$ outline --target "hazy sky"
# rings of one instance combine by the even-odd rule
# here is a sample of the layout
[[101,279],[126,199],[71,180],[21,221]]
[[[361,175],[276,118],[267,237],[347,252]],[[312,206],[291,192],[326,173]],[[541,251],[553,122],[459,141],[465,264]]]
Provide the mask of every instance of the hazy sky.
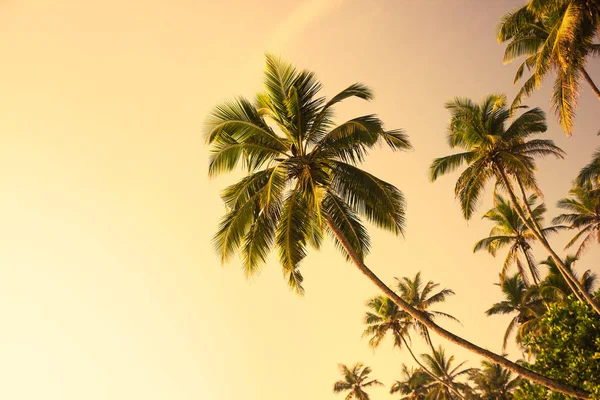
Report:
[[[502,297],[494,284],[503,259],[470,253],[474,242],[488,234],[491,225],[479,219],[490,203],[491,191],[475,219],[465,223],[453,195],[454,176],[429,184],[426,170],[433,157],[449,154],[444,138],[448,115],[442,104],[456,95],[479,99],[492,91],[515,94],[512,79],[517,64],[501,65],[503,47],[494,40],[498,17],[520,5],[522,1],[276,1],[107,0],[95,2],[76,0],[7,0],[0,2],[0,300],[0,398],[11,399],[279,400],[336,399],[330,388],[338,378],[337,363],[365,362],[388,388],[373,389],[373,399],[392,399],[387,390],[410,357],[385,343],[375,354],[361,338],[364,301],[378,292],[329,244],[303,261],[306,295],[303,299],[289,292],[274,257],[259,278],[246,282],[237,259],[223,269],[209,241],[224,210],[218,192],[236,177],[207,180],[207,150],[202,137],[203,120],[214,104],[237,95],[251,96],[261,88],[264,51],[275,51],[300,67],[316,70],[329,96],[358,80],[371,86],[377,95],[374,102],[350,101],[339,109],[339,119],[377,112],[390,128],[404,128],[410,136],[416,151],[400,154],[376,149],[364,167],[401,188],[408,198],[408,231],[405,239],[372,229],[373,248],[367,262],[388,283],[395,276],[412,276],[418,271],[458,293],[444,308],[463,322],[442,324],[484,346],[499,352],[507,318],[486,318],[482,312]],[[551,116],[547,134],[569,153],[566,161],[540,161],[539,181],[550,207],[567,192],[572,178],[599,144],[599,101],[583,85],[575,134],[567,140]],[[550,83],[526,103],[548,108]],[[579,270],[598,264],[599,251],[592,250],[578,264]],[[600,63],[589,64],[590,75],[600,82]],[[460,361],[470,355],[447,345]],[[563,235],[553,240],[559,250],[567,240]]]

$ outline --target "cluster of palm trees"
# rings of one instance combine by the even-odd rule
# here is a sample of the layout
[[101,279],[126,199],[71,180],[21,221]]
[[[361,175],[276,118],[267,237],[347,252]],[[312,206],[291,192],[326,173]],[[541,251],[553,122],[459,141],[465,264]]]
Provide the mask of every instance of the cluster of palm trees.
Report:
[[[411,400],[453,400],[457,399],[474,400],[513,400],[514,392],[520,384],[520,378],[515,378],[510,372],[495,364],[483,360],[481,368],[463,369],[461,364],[457,366],[452,365],[454,360],[453,356],[447,357],[441,346],[433,355],[423,354],[424,363],[436,374],[437,380],[421,368],[413,369],[402,363],[400,379],[394,382],[389,390],[391,394],[400,394],[400,399]],[[374,386],[385,386],[376,379],[369,379],[371,369],[358,362],[351,368],[341,364],[339,366],[343,379],[334,383],[334,393],[346,393],[346,400],[370,400],[368,389]],[[459,395],[451,391],[440,380],[446,376],[450,377],[456,387],[460,387]],[[466,378],[459,382],[460,377]]]
[[[453,399],[474,400],[505,400],[512,399],[514,389],[518,386],[519,378],[514,378],[511,372],[494,363],[484,362],[482,368],[464,368],[464,362],[454,366],[454,356],[447,355],[441,346],[435,347],[427,327],[399,308],[388,297],[378,296],[369,300],[364,322],[367,326],[362,336],[369,337],[369,345],[376,349],[389,333],[393,340],[394,347],[408,352],[418,368],[409,368],[405,363],[401,366],[402,377],[391,386],[390,393],[400,393],[403,399],[430,399],[449,400]],[[430,307],[442,302],[455,293],[449,289],[436,290],[440,285],[431,281],[423,283],[420,272],[413,278],[396,279],[396,289],[400,297],[432,319],[442,317],[454,320],[456,319],[447,313],[430,309]],[[365,388],[375,385],[382,385],[378,380],[368,380],[368,374],[372,371],[360,363],[351,368],[339,365],[344,379],[334,384],[334,392],[348,391],[347,399],[354,398],[364,400],[370,399]],[[413,352],[411,332],[422,338],[429,348],[431,352],[418,356]]]
[[[441,365],[442,355],[431,343],[431,332],[487,359],[490,368],[501,368],[499,376],[508,372],[566,395],[586,399],[588,392],[549,378],[456,335],[434,322],[436,316],[450,317],[427,309],[453,292],[446,290],[430,295],[437,285],[430,282],[421,290],[420,278],[398,280],[398,292],[389,287],[364,263],[371,244],[363,219],[398,236],[404,232],[406,206],[403,194],[398,188],[358,167],[377,143],[398,151],[412,148],[402,129],[386,129],[377,115],[363,115],[336,125],[332,114],[337,103],[350,98],[373,99],[369,87],[356,82],[328,100],[318,95],[322,85],[312,71],[300,70],[276,57],[266,55],[265,88],[253,101],[241,97],[217,106],[207,119],[207,141],[210,147],[209,176],[215,176],[241,168],[247,173],[240,181],[224,189],[221,194],[226,210],[213,241],[223,263],[239,252],[246,275],[257,273],[272,250],[276,250],[289,286],[299,293],[303,293],[301,266],[309,247],[319,249],[325,236],[329,234],[346,259],[380,289],[383,296],[370,300],[369,333],[374,347],[388,331],[394,332],[395,345],[412,353],[408,332],[417,332],[431,348],[430,358],[412,357],[418,365],[417,375],[450,396],[470,396]],[[507,302],[494,305],[487,313],[514,313],[518,316],[508,331],[534,329],[534,321],[551,302],[571,294],[600,314],[600,308],[590,287],[593,277],[589,272],[578,278],[572,267],[574,258],[563,259],[549,243],[548,236],[564,228],[578,231],[567,247],[579,242],[578,257],[595,240],[600,242],[600,150],[581,172],[570,195],[558,204],[566,213],[555,218],[553,226],[543,227],[544,204],[535,205],[541,193],[535,177],[537,156],[563,158],[565,153],[550,140],[533,138],[547,129],[544,113],[538,108],[522,111],[521,100],[539,86],[550,70],[557,74],[553,104],[566,133],[571,134],[579,81],[582,76],[600,96],[584,66],[589,57],[600,54],[600,47],[592,42],[598,33],[600,10],[597,0],[530,0],[525,7],[504,17],[498,39],[509,42],[504,61],[527,56],[517,72],[517,80],[527,68],[533,73],[509,107],[505,95],[490,95],[480,103],[459,97],[445,104],[451,115],[447,143],[460,152],[433,160],[430,171],[432,181],[464,166],[454,188],[466,220],[473,216],[489,182],[495,186],[495,207],[483,216],[496,224],[489,236],[476,244],[475,251],[485,249],[494,255],[506,245],[509,251],[500,274],[500,284]],[[537,244],[548,253],[551,271],[542,279],[531,247]],[[515,264],[518,275],[511,276],[508,269]]]

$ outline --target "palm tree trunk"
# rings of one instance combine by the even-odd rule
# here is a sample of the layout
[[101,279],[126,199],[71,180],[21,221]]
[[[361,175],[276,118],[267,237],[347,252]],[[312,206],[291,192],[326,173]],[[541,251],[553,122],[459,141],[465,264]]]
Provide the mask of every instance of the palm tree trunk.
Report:
[[581,68],[581,71],[585,79],[592,89],[598,99],[600,100],[600,90],[595,84],[587,72],[584,68]]
[[521,245],[521,250],[527,262],[528,267],[533,280],[536,287],[539,287],[540,282],[535,271],[535,266],[534,266],[532,261],[527,253],[526,249],[522,246]]
[[418,364],[421,369],[432,378],[439,382],[443,385],[447,387],[463,400],[465,400],[464,396],[461,394],[452,382],[446,382],[430,371],[420,362],[413,352],[411,348],[403,336],[401,336],[402,341],[409,352],[414,361]]
[[562,260],[551,247],[533,216],[526,197],[523,186],[519,178],[517,180],[524,197],[524,203],[530,218],[526,218],[525,215],[515,194],[512,186],[504,170],[500,166],[496,166],[501,176],[517,212],[519,216],[540,242],[550,255],[556,264],[562,276],[580,302],[584,303],[587,302],[600,316],[600,307],[590,296],[578,280],[574,278]]
[[413,307],[402,299],[372,272],[364,263],[361,258],[352,247],[347,239],[335,224],[329,219],[327,219],[327,224],[359,271],[363,274],[400,308],[427,327],[442,337],[472,352],[504,367],[513,372],[531,381],[539,384],[549,389],[571,396],[581,399],[589,399],[589,394],[585,391],[581,389],[555,381],[508,360],[501,356],[486,349],[480,347],[448,331],[434,323],[427,315]]

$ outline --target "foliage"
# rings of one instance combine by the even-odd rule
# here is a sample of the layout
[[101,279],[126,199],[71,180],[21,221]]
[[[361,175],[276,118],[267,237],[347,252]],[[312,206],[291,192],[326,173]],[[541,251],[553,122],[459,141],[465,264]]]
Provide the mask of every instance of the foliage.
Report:
[[371,400],[368,394],[364,389],[373,386],[383,386],[382,383],[375,379],[369,381],[368,377],[371,372],[370,368],[365,366],[361,363],[356,363],[351,369],[342,363],[339,366],[340,371],[343,376],[342,380],[336,382],[333,387],[334,393],[347,392],[346,400],[356,399],[357,400]]
[[[539,322],[539,331],[526,337],[524,343],[534,351],[536,355],[535,362],[528,367],[567,384],[585,389],[591,393],[593,399],[600,399],[600,317],[588,306],[576,301],[570,296],[567,302],[552,304],[547,312]],[[516,398],[520,400],[560,399],[569,398],[556,393],[548,393],[544,388],[526,382],[518,391]]]
[[333,232],[338,230],[361,259],[369,252],[370,240],[361,218],[396,234],[402,233],[404,228],[405,202],[403,194],[394,186],[357,167],[363,161],[369,150],[381,142],[396,151],[411,148],[407,138],[400,130],[387,130],[375,115],[359,116],[336,126],[332,120],[335,104],[352,97],[369,100],[373,97],[371,90],[361,83],[353,84],[329,100],[317,96],[322,86],[313,72],[302,70],[267,54],[265,72],[265,92],[258,94],[255,103],[241,97],[217,106],[208,117],[206,133],[210,149],[209,175],[214,176],[232,171],[240,164],[247,175],[221,193],[227,210],[214,237],[214,243],[224,263],[236,252],[240,251],[246,275],[258,272],[272,248],[278,248],[280,262],[290,287],[302,294],[302,275],[298,267],[306,255],[308,245],[319,248],[325,234],[329,233],[341,249],[340,239]]

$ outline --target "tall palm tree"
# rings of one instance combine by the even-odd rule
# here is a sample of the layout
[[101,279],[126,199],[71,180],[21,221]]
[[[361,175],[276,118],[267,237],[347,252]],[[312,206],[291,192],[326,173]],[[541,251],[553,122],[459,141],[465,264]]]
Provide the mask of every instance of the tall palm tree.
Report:
[[[497,185],[508,193],[517,213],[525,225],[535,236],[540,243],[553,258],[580,301],[587,301],[600,315],[600,306],[579,287],[579,282],[571,276],[558,255],[551,247],[535,219],[531,217],[532,212],[527,201],[526,188],[538,190],[534,174],[536,168],[534,156],[554,156],[561,159],[565,153],[550,140],[530,139],[530,137],[545,131],[546,127],[544,112],[537,108],[527,111],[515,118],[509,126],[505,126],[510,116],[510,112],[506,106],[506,99],[504,95],[489,95],[479,104],[475,104],[471,100],[458,98],[446,104],[446,108],[451,112],[448,141],[452,148],[461,148],[463,152],[435,159],[430,168],[430,177],[433,182],[440,176],[452,172],[464,164],[468,165],[458,178],[454,192],[460,201],[465,219],[471,218],[486,183],[495,179]],[[515,184],[521,190],[522,202],[516,197]]]
[[513,391],[520,385],[521,381],[519,377],[513,377],[512,373],[499,365],[483,360],[481,369],[474,369],[469,375],[470,380],[474,383],[478,396],[479,400],[511,400],[514,398]]
[[576,186],[571,189],[569,193],[571,197],[562,199],[558,201],[557,206],[569,213],[560,214],[552,222],[559,223],[567,223],[570,229],[578,230],[578,232],[568,243],[565,248],[571,248],[579,239],[583,238],[575,255],[579,259],[592,242],[600,243],[600,191],[593,189],[592,184],[588,182],[581,186]]
[[347,392],[346,400],[356,399],[357,400],[369,400],[370,398],[364,389],[373,386],[383,386],[383,384],[375,379],[369,381],[370,368],[365,366],[361,363],[356,363],[350,370],[345,364],[339,364],[339,368],[343,378],[342,380],[335,382],[333,389],[334,393]]
[[408,400],[427,400],[429,386],[434,380],[429,374],[420,369],[409,369],[404,363],[402,366],[402,378],[393,384],[390,390],[390,394],[398,393],[404,396],[399,399]]
[[[414,326],[414,321],[411,317],[388,298],[384,296],[378,296],[369,300],[366,304],[369,310],[366,313],[364,322],[367,326],[363,333],[363,337],[370,337],[369,344],[373,349],[377,348],[388,332],[392,335],[395,347],[408,350],[409,354],[419,367],[421,372],[427,374],[431,378],[445,385],[459,397],[463,398],[458,388],[454,387],[452,383],[442,380],[425,366],[414,353],[411,347],[410,328]],[[420,274],[417,274],[416,280],[420,281]],[[438,301],[442,301],[442,296],[438,296]],[[423,333],[423,328],[421,328],[419,333]],[[427,285],[430,289],[433,285]],[[430,346],[431,342],[429,338]]]
[[[488,237],[477,242],[474,247],[474,252],[486,249],[491,255],[496,256],[498,250],[508,246],[509,250],[505,259],[500,277],[501,282],[506,275],[508,268],[515,263],[525,285],[529,287],[529,280],[520,256],[522,254],[535,285],[539,285],[539,274],[534,256],[532,252],[531,244],[535,240],[535,236],[523,222],[512,205],[498,193],[494,197],[494,206],[482,217],[495,223]],[[538,224],[542,224],[543,215],[546,211],[546,205],[542,203],[536,207],[532,209],[532,214]],[[553,226],[541,229],[545,236],[567,227]],[[531,195],[528,199],[529,206],[533,207],[537,199],[537,195]]]
[[[457,378],[470,373],[473,369],[461,369],[465,362],[461,363],[453,368],[454,356],[447,357],[443,348],[439,345],[438,349],[434,349],[432,354],[423,354],[422,357],[424,364],[433,371],[433,373],[441,379],[446,381],[454,386],[460,386],[465,387],[464,383],[457,382]],[[429,385],[428,392],[428,399],[443,400],[449,400],[456,399],[456,396],[448,390],[448,385],[444,385],[438,382],[433,382]]]
[[510,322],[504,335],[502,348],[503,352],[506,348],[508,340],[516,329],[518,332],[516,338],[517,343],[521,344],[524,334],[535,328],[535,325],[539,318],[545,311],[537,293],[537,288],[533,287],[529,288],[525,285],[519,273],[517,273],[503,280],[499,285],[505,300],[496,303],[486,311],[486,315],[490,316],[495,315],[504,315],[509,314],[514,315]]
[[207,138],[210,148],[209,176],[213,176],[232,171],[241,164],[247,174],[239,182],[226,188],[222,194],[226,211],[213,242],[225,263],[237,249],[241,251],[245,272],[249,274],[256,272],[274,246],[278,249],[280,261],[290,286],[300,292],[302,279],[298,266],[306,255],[308,245],[318,248],[325,233],[329,233],[348,260],[400,308],[444,338],[553,390],[586,397],[586,392],[545,377],[474,344],[438,326],[424,314],[404,301],[372,272],[363,261],[369,247],[369,237],[358,215],[363,216],[376,225],[397,234],[403,233],[405,213],[404,197],[397,188],[357,167],[373,146],[382,142],[396,150],[411,148],[408,139],[400,130],[384,130],[381,120],[372,115],[358,117],[336,126],[332,120],[333,106],[345,99],[355,97],[368,100],[372,98],[372,92],[363,84],[353,84],[329,100],[317,96],[321,86],[313,72],[298,70],[291,65],[268,55],[265,76],[265,92],[258,95],[255,102],[242,98],[217,106],[207,120]]
[[513,102],[513,108],[521,103],[522,99],[530,95],[550,72],[555,72],[556,76],[552,101],[552,106],[556,113],[564,130],[568,135],[572,135],[574,118],[581,78],[585,79],[596,95],[600,100],[600,90],[592,80],[585,68],[587,59],[591,56],[600,54],[600,45],[593,42],[600,28],[600,6],[596,0],[533,0],[515,12],[507,13],[502,19],[498,35],[498,42],[509,42],[506,48],[503,61],[507,63],[523,56],[526,57],[517,70],[514,81],[515,83],[523,76],[525,68],[533,72],[530,78],[526,80]]

